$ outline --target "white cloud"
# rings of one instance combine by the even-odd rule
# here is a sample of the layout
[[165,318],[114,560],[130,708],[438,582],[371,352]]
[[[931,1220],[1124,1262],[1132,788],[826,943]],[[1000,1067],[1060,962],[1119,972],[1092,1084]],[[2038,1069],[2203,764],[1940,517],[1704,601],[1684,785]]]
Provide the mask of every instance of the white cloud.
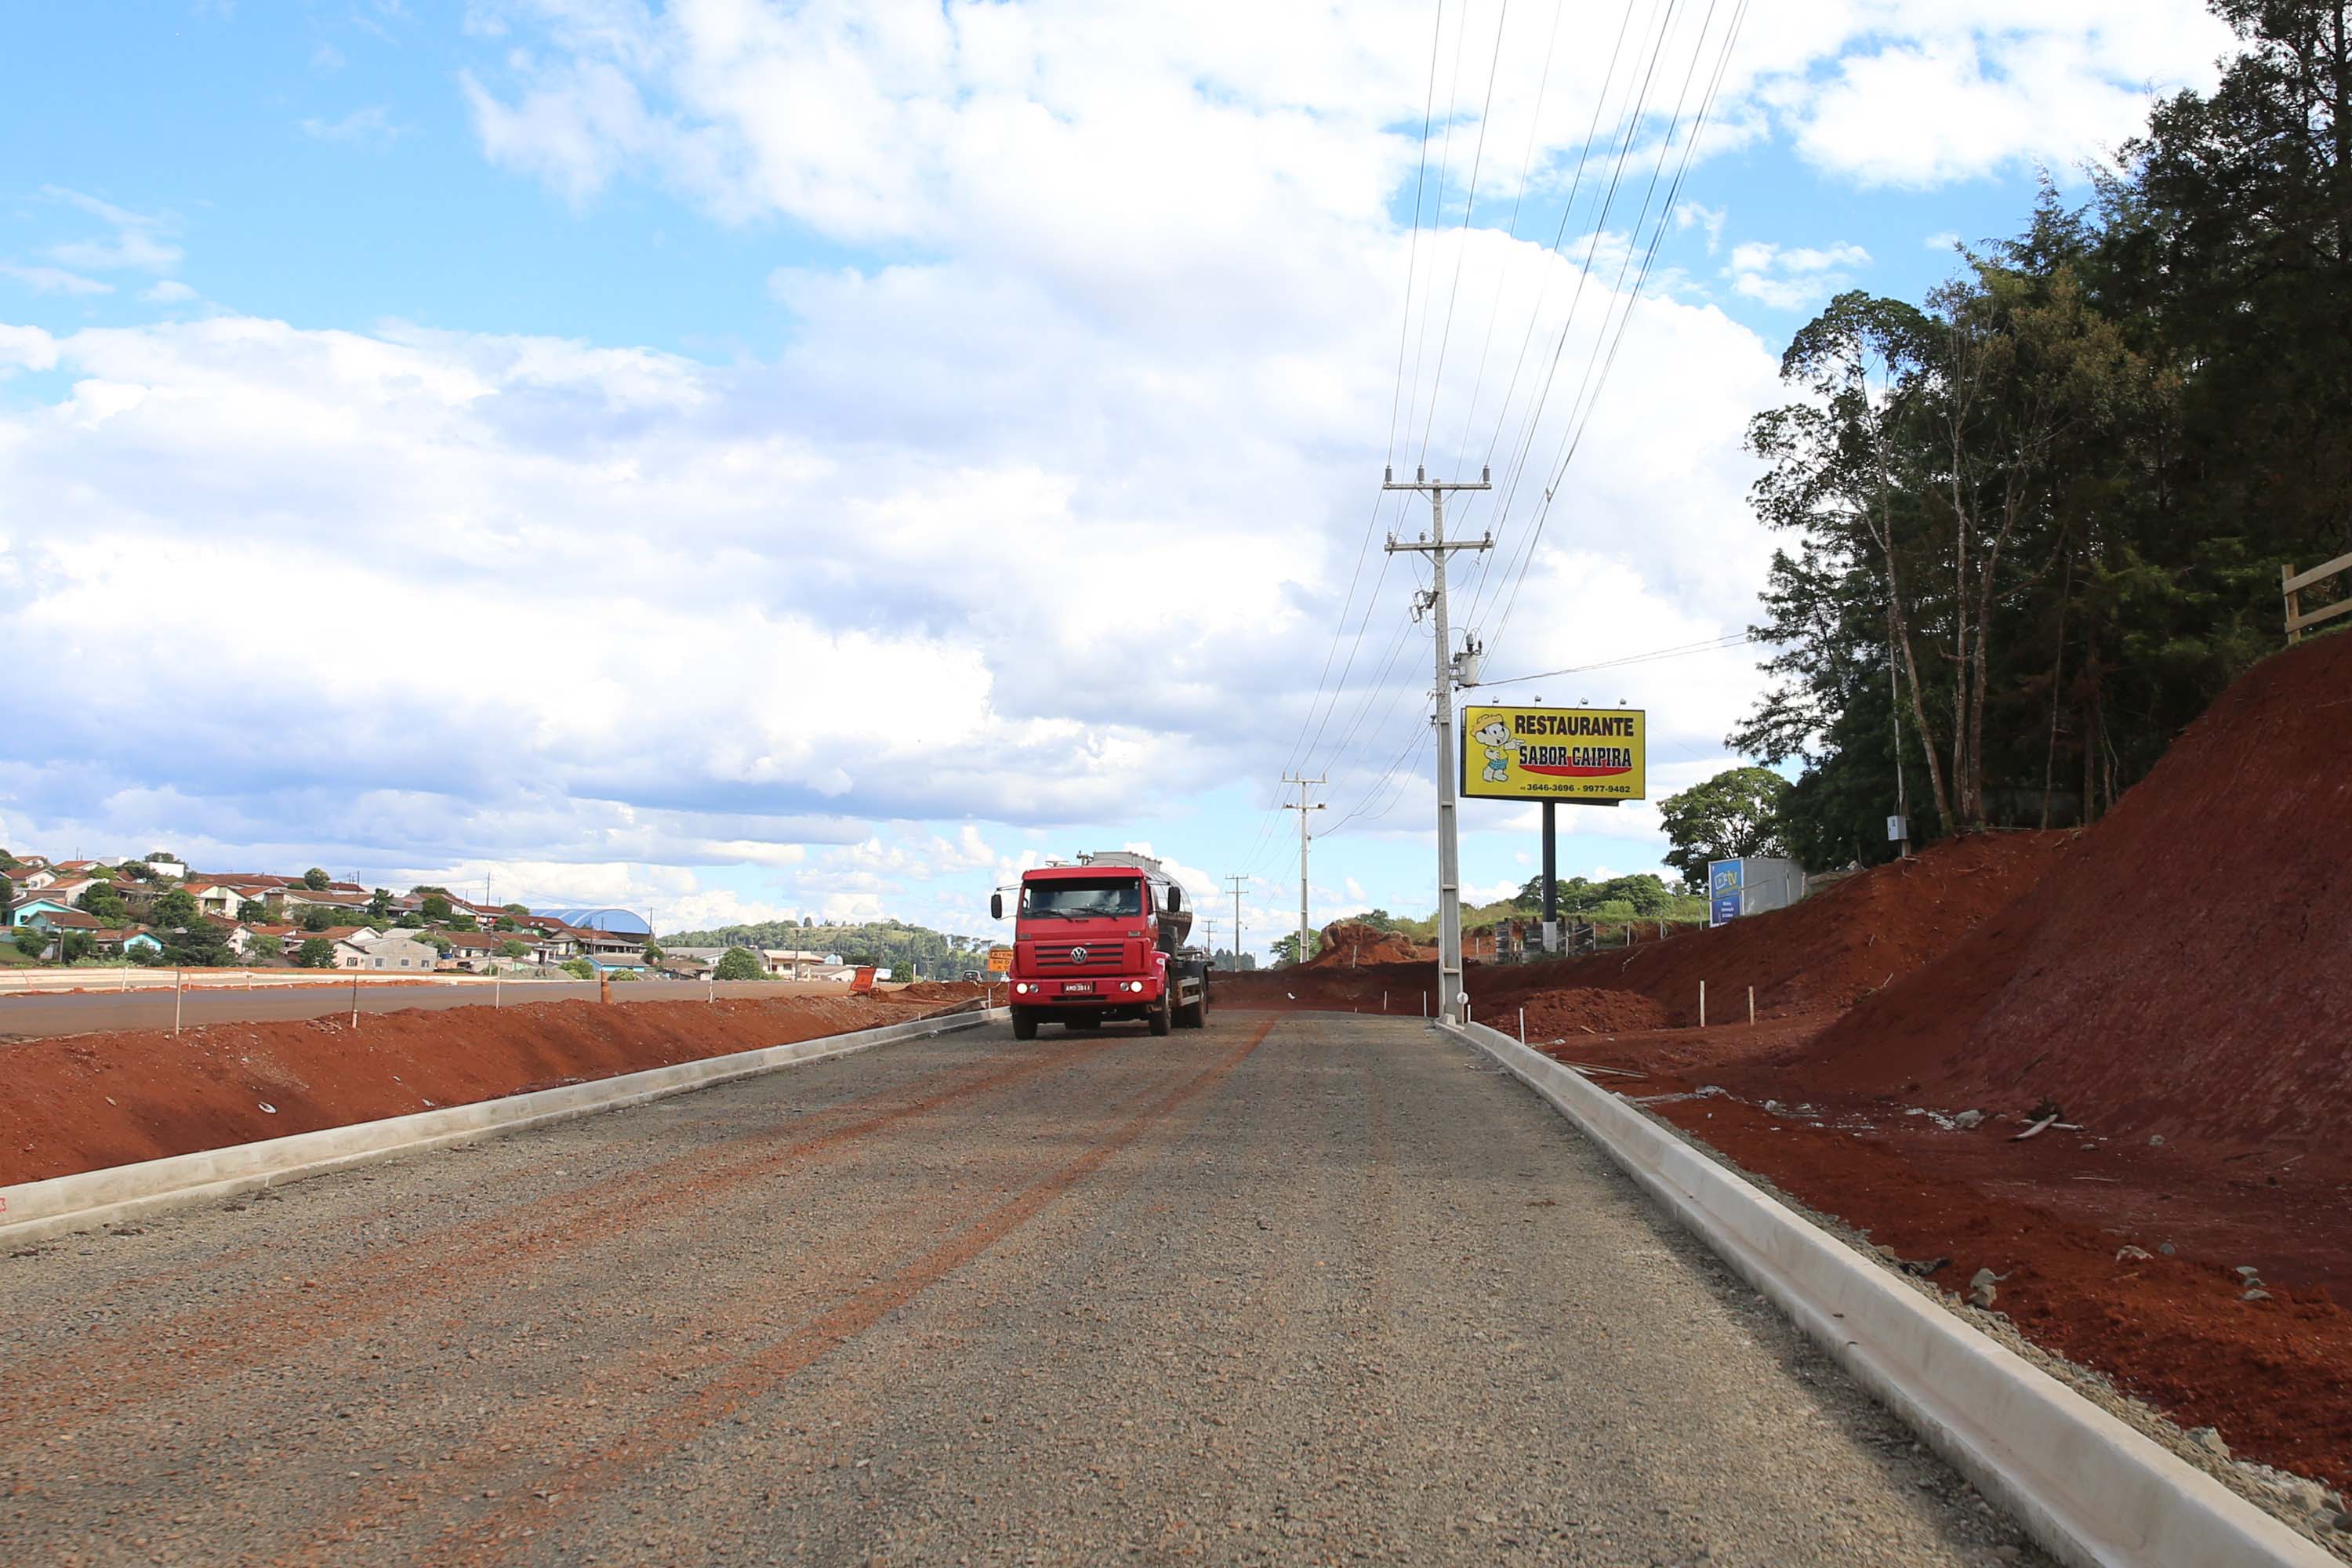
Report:
[[379,149],[385,148],[414,129],[393,121],[385,106],[362,107],[331,121],[310,117],[299,121],[300,130],[310,138]]
[[1960,8],[1929,0],[1853,0],[1818,5],[1790,2],[1770,15],[1759,7],[1744,35],[1759,80],[1757,94],[1793,130],[1801,153],[1828,171],[1868,185],[1934,186],[2037,162],[2063,172],[2087,159],[2099,159],[2143,127],[2151,97],[2184,87],[2210,87],[2217,60],[2234,47],[2227,26],[2200,0],[2075,0],[2059,6],[2029,0],[1990,0]]
[[1793,310],[1808,308],[1851,286],[1853,279],[1848,268],[1869,265],[1870,255],[1860,246],[1843,242],[1823,247],[1785,247],[1767,242],[1745,242],[1733,247],[1725,272],[1738,295],[1757,300],[1775,309]]
[[0,263],[0,274],[12,279],[37,293],[89,296],[114,292],[113,285],[58,268]]
[[1944,230],[1927,236],[1923,242],[1925,247],[1930,251],[1949,252],[1961,243],[1960,237],[1956,231]]
[[321,42],[313,50],[310,60],[313,68],[322,73],[331,73],[340,69],[347,63],[344,55],[331,43]]
[[141,298],[151,302],[164,304],[182,303],[195,300],[198,296],[195,289],[184,282],[167,278],[159,281],[142,292]]
[[184,258],[184,250],[162,238],[177,226],[170,214],[142,214],[72,189],[48,184],[41,193],[51,201],[74,207],[114,228],[112,238],[73,241],[49,246],[47,255],[68,267],[97,270],[135,269],[156,273],[167,272]]

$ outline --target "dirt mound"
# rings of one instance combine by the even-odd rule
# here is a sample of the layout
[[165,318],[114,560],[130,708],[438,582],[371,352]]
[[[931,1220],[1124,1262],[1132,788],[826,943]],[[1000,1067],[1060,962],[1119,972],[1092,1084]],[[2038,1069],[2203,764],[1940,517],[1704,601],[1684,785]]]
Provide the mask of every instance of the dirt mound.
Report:
[[893,988],[887,994],[897,999],[946,1003],[980,999],[985,995],[986,989],[982,984],[961,981],[922,981]]
[[364,1015],[355,1031],[346,1018],[213,1025],[178,1034],[132,1030],[22,1042],[6,1047],[8,1093],[0,1099],[0,1185],[378,1119],[898,1022],[948,1009],[929,1001],[842,996],[601,1005],[581,1001]]
[[1360,968],[1366,964],[1412,962],[1422,956],[1422,951],[1405,935],[1361,923],[1340,920],[1323,929],[1318,950],[1307,967],[1310,969]]
[[2156,769],[2064,852],[2052,875],[1940,962],[1855,1008],[1821,1038],[1808,1075],[1822,1088],[1916,1095],[1927,1100],[2022,1110],[2047,1095],[2096,1132],[2193,1142],[2213,1152],[2294,1144],[2329,1160],[2352,1088],[2352,932],[2337,897],[2352,851],[2351,636],[2332,636],[2280,655],[2252,669],[2178,739]]

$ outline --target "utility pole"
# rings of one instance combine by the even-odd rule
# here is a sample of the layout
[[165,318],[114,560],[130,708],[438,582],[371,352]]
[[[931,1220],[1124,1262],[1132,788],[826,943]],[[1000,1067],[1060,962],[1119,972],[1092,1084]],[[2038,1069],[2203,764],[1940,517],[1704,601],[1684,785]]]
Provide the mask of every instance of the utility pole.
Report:
[[[1473,541],[1449,542],[1444,537],[1444,496],[1448,491],[1489,489],[1490,475],[1484,468],[1477,482],[1428,481],[1424,469],[1417,468],[1414,482],[1394,482],[1392,468],[1384,471],[1383,489],[1425,492],[1432,504],[1432,529],[1426,541],[1407,543],[1391,536],[1385,546],[1389,552],[1420,552],[1430,556],[1434,584],[1420,603],[1434,614],[1434,709],[1433,719],[1437,742],[1438,844],[1440,965],[1438,1017],[1458,1025],[1463,1018],[1464,977],[1460,922],[1457,821],[1458,778],[1454,757],[1453,693],[1459,670],[1451,643],[1446,591],[1446,569],[1449,553],[1457,550],[1485,551],[1492,547],[1491,535]],[[1475,659],[1475,640],[1465,653]]]
[[1212,968],[1215,949],[1215,929],[1218,922],[1213,917],[1203,921],[1206,932],[1206,944]]
[[1307,789],[1326,782],[1322,774],[1311,780],[1297,775],[1286,775],[1284,783],[1298,784],[1301,794],[1298,803],[1286,803],[1285,808],[1299,812],[1300,839],[1299,925],[1296,963],[1304,966],[1309,956],[1308,874],[1309,812],[1326,808],[1319,803],[1309,805],[1307,798]]
[[1240,874],[1231,874],[1225,879],[1231,884],[1234,903],[1234,940],[1233,970],[1237,973],[1240,969],[1243,926],[1241,918],[1242,896],[1246,878]]

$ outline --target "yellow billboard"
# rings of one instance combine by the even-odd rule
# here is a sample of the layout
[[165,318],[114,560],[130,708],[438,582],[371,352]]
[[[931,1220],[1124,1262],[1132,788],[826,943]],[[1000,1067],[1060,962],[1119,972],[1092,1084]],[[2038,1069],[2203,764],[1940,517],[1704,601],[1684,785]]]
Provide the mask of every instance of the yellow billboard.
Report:
[[1609,804],[1646,798],[1645,715],[1641,710],[1466,706],[1463,710],[1461,793],[1465,797]]

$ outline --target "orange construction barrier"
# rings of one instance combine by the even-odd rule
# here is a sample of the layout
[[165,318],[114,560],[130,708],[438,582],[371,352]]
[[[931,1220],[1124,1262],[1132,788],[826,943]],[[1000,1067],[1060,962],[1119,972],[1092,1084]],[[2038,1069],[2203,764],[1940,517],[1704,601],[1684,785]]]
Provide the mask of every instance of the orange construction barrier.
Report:
[[855,994],[870,994],[875,990],[875,966],[856,966],[849,990]]

